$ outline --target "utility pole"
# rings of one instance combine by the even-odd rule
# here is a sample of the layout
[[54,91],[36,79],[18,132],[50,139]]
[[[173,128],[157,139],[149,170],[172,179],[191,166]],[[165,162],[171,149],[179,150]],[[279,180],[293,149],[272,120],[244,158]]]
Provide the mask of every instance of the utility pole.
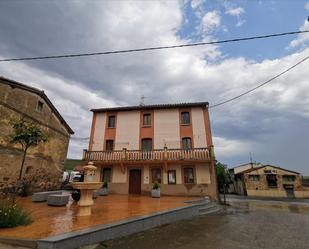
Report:
[[253,168],[253,162],[252,157],[252,153],[250,151],[249,156],[250,154],[250,160],[251,168]]

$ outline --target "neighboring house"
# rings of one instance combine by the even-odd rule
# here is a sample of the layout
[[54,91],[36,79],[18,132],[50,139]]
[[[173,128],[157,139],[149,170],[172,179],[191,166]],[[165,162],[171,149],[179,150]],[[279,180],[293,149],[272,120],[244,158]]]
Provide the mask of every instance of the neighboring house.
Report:
[[187,195],[208,196],[217,200],[217,193],[215,167],[215,163],[207,102],[200,103],[167,104],[159,105],[147,105],[109,108],[93,109],[93,118],[89,146],[88,150],[84,151],[83,160],[88,161],[93,161],[100,171],[98,180],[109,182],[109,189],[110,193],[129,194],[149,194],[155,181],[161,182],[161,195]]
[[245,187],[245,191],[248,196],[278,197],[305,198],[309,198],[309,188],[302,186],[302,179],[300,173],[285,169],[276,166],[270,165],[264,165],[257,167],[248,169],[239,173],[235,174],[235,179],[242,179],[243,183]]
[[241,195],[246,195],[244,183],[242,177],[243,175],[238,173],[240,173],[249,169],[258,167],[262,165],[263,164],[258,163],[254,163],[250,162],[252,163],[248,163],[237,166],[234,167],[229,169],[229,173],[232,180],[232,183],[229,184],[228,191],[230,193],[235,193]]
[[17,181],[22,159],[22,152],[19,145],[14,145],[10,143],[9,135],[12,131],[12,126],[11,121],[22,118],[33,122],[39,125],[42,130],[48,135],[48,141],[28,150],[25,162],[23,176],[31,180],[31,191],[57,188],[59,186],[67,154],[70,135],[74,133],[48,98],[43,91],[0,76],[0,171],[0,189],[12,184]]

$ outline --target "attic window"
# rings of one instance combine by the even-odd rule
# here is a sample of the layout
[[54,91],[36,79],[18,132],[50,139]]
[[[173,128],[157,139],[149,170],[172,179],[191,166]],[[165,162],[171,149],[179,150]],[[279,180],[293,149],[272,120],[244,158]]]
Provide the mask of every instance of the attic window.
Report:
[[43,110],[43,104],[44,106],[43,102],[39,101],[38,100],[37,107],[37,111],[42,112]]

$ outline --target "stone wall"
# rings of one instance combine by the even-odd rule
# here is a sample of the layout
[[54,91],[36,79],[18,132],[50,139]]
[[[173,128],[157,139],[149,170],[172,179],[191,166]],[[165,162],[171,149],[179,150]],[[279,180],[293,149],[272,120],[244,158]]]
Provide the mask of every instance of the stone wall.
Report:
[[[48,135],[48,141],[28,150],[27,156],[25,161],[23,174],[25,178],[30,184],[30,191],[49,190],[59,188],[60,182],[67,154],[70,135],[68,131],[42,97],[36,94],[20,88],[14,88],[6,84],[1,83],[0,78],[0,189],[13,184],[17,181],[22,160],[22,151],[20,145],[14,145],[10,143],[9,135],[12,130],[11,125],[11,121],[22,117],[39,125],[42,130]],[[43,102],[43,110],[39,111],[37,108],[38,101]]]

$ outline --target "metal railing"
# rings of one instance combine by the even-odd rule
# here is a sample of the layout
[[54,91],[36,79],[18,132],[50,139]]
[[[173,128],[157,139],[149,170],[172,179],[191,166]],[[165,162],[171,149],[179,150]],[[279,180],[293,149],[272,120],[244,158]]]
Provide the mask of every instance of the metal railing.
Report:
[[129,150],[125,149],[121,150],[105,151],[92,151],[84,150],[83,160],[90,161],[120,162],[131,161],[162,161],[185,160],[211,160],[211,148],[206,148],[182,149],[168,149],[166,146],[164,149],[148,150]]

